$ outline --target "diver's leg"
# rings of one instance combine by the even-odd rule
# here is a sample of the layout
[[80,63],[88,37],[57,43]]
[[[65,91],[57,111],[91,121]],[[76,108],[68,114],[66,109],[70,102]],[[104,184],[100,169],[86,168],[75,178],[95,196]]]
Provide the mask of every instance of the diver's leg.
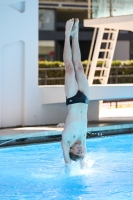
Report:
[[85,74],[84,71],[81,61],[81,55],[80,50],[78,36],[79,38],[79,21],[76,17],[75,22],[73,29],[71,33],[72,39],[72,49],[73,61],[75,70],[76,78],[78,85],[79,90],[83,92],[88,98],[89,96],[89,87],[87,79]]
[[78,89],[78,85],[76,81],[74,68],[72,60],[72,53],[70,43],[70,34],[74,23],[74,19],[71,19],[66,22],[65,39],[64,47],[63,58],[65,66],[65,91],[67,98],[69,98],[73,96],[77,93]]

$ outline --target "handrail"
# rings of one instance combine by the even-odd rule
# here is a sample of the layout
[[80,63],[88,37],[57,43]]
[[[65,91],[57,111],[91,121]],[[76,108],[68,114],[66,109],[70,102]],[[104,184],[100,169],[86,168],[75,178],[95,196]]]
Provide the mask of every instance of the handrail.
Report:
[[61,68],[39,68],[39,70],[51,71],[52,70],[65,70],[65,68],[63,67]]

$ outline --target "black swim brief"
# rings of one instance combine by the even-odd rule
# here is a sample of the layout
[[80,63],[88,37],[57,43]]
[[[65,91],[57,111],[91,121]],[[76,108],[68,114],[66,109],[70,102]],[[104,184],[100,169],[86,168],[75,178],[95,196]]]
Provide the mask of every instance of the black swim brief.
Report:
[[80,91],[78,91],[76,95],[70,98],[66,99],[66,105],[78,103],[83,103],[88,104],[89,102],[89,100],[87,96],[85,95],[83,95],[85,94]]

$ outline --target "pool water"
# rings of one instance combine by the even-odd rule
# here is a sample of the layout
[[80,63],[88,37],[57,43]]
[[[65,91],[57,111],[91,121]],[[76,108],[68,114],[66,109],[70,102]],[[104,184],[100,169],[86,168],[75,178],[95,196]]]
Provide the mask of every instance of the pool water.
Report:
[[87,141],[87,155],[85,160],[86,166],[84,170],[80,169],[79,163],[72,163],[70,174],[66,174],[60,143],[43,144],[6,148],[0,149],[0,200],[46,200],[56,199],[59,200],[87,200],[91,199],[96,200],[129,200],[127,199],[133,200],[133,134],[127,135],[89,139]]

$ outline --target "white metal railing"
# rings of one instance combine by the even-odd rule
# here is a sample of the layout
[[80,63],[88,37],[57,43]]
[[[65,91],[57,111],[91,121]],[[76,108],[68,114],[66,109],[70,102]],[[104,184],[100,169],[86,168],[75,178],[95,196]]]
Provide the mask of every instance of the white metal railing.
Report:
[[[117,39],[118,35],[118,30],[102,28],[97,29],[95,27],[90,50],[90,51],[88,59],[88,63],[90,63],[90,60],[92,60],[91,64],[87,64],[86,73],[87,78],[88,76],[88,83],[91,84],[92,84],[96,81],[94,80],[99,80],[100,84],[107,84],[110,71],[113,57]],[[102,62],[102,66],[101,67],[97,67],[97,62],[100,61]],[[90,68],[89,74],[88,75],[88,70],[89,66]],[[92,54],[92,49],[94,49],[93,53],[93,57]],[[103,54],[101,58],[100,52],[101,53]],[[101,73],[97,73],[98,70]],[[107,37],[104,36],[108,35],[107,36]],[[102,47],[106,46],[105,47],[105,48]],[[91,58],[92,56],[92,59]]]

